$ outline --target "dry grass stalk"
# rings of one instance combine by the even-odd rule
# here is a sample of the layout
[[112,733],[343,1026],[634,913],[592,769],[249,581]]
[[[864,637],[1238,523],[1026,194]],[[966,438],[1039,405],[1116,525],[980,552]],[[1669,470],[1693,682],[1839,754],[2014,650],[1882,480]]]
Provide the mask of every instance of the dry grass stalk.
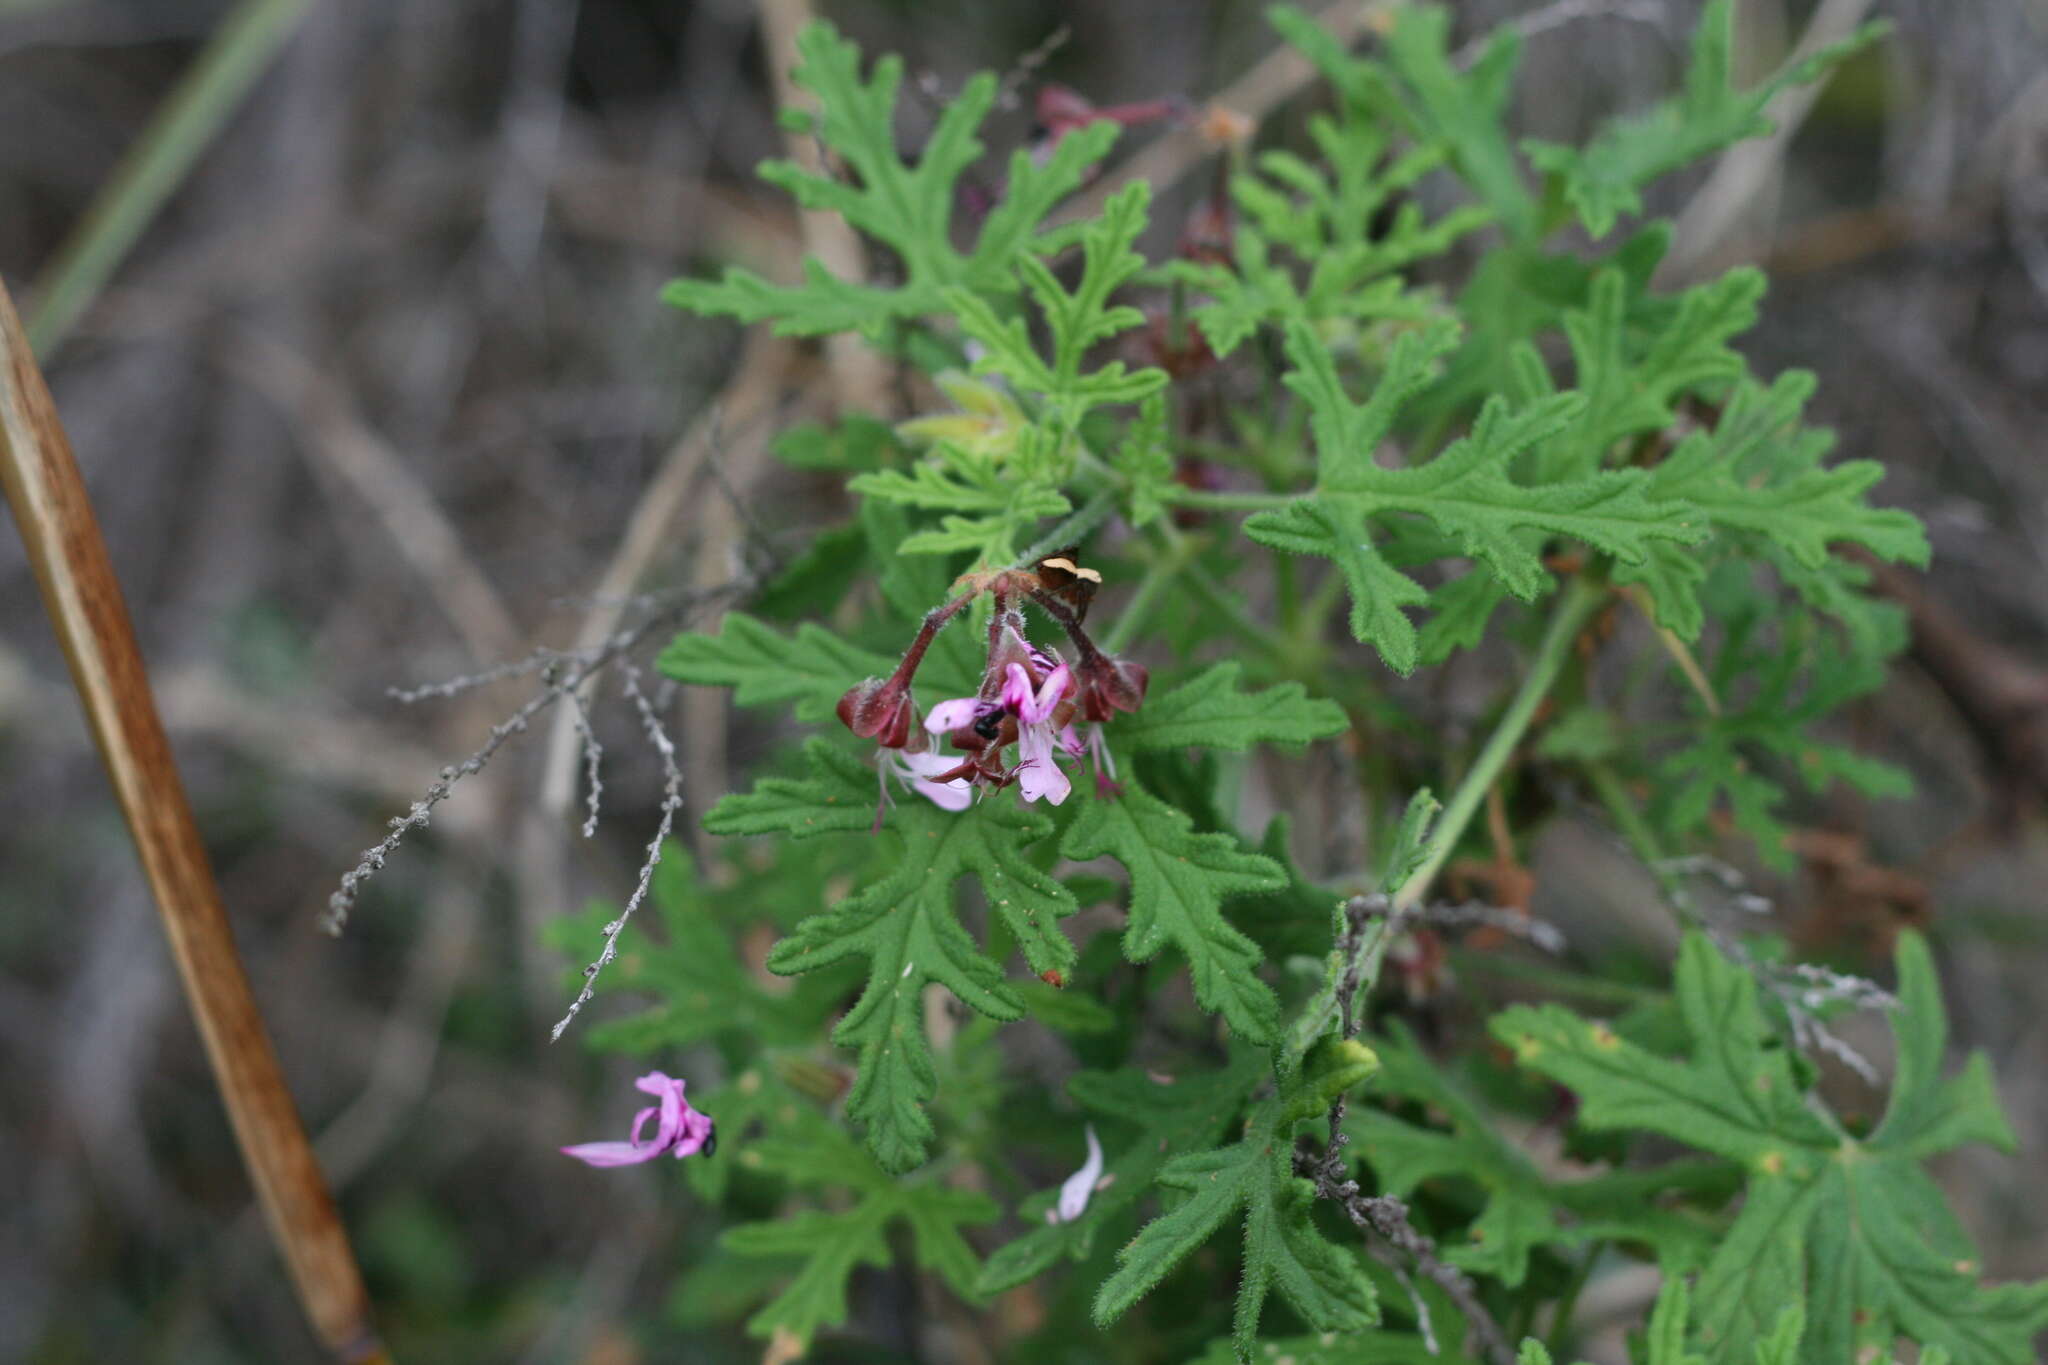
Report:
[[254,1185],[315,1331],[338,1360],[372,1363],[388,1359],[371,1325],[367,1295],[321,1169],[309,1145],[241,964],[214,877],[151,693],[140,650],[80,473],[9,296],[0,285],[0,475],[81,699],[161,913],[177,966]]

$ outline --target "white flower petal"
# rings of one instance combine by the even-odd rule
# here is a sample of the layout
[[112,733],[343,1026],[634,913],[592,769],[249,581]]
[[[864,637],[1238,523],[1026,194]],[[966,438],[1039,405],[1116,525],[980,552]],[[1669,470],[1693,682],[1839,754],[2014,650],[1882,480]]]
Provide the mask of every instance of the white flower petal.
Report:
[[1064,1222],[1072,1222],[1084,1214],[1103,1169],[1103,1152],[1093,1127],[1090,1123],[1085,1130],[1087,1156],[1082,1167],[1062,1184],[1057,1204],[1058,1220]]

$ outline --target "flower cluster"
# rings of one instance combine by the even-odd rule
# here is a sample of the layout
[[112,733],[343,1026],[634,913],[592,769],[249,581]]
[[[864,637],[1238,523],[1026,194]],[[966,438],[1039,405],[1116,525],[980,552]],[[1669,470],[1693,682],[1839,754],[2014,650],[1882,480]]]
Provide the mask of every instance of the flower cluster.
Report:
[[[1073,788],[1059,761],[1093,754],[1099,786],[1112,787],[1116,774],[1097,727],[1119,711],[1135,711],[1143,701],[1149,677],[1142,665],[1102,652],[1083,627],[1087,601],[1100,577],[1063,557],[1051,557],[1031,571],[1009,570],[976,581],[969,592],[929,613],[896,670],[887,679],[870,679],[848,690],[838,703],[837,714],[855,735],[878,741],[886,804],[890,775],[948,811],[963,810],[973,798],[973,788],[1017,786],[1026,801],[1063,802]],[[985,592],[993,596],[983,680],[975,695],[940,701],[922,720],[911,691],[912,678],[937,632]],[[1063,628],[1076,652],[1078,661],[1069,665],[1057,651],[1031,644],[1018,603],[1027,598]],[[1092,722],[1087,741],[1076,732],[1075,721]],[[936,752],[932,746],[942,740],[951,745],[952,754]],[[1016,762],[1005,763],[1004,751],[1015,745]]]

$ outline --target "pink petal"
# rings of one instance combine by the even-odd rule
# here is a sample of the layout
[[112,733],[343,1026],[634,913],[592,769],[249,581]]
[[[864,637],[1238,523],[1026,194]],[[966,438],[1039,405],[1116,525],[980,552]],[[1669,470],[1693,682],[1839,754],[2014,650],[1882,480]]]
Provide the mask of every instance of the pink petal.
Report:
[[561,1152],[594,1167],[607,1168],[643,1163],[661,1155],[664,1148],[650,1144],[644,1145],[628,1142],[593,1142],[560,1148]]
[[[681,1157],[699,1152],[714,1131],[711,1118],[691,1108],[685,1099],[686,1082],[654,1070],[634,1080],[635,1088],[659,1098],[659,1104],[638,1110],[627,1142],[592,1142],[559,1149],[564,1153],[595,1167],[613,1167],[642,1163],[668,1153]],[[658,1119],[657,1131],[651,1140],[642,1136],[650,1120]]]
[[1026,728],[1020,737],[1019,750],[1022,760],[1018,776],[1019,787],[1025,801],[1030,802],[1043,798],[1053,805],[1060,805],[1071,791],[1071,783],[1054,762],[1051,751],[1051,734],[1048,726],[1038,725]]
[[928,779],[959,766],[959,760],[943,755],[928,752],[920,754],[900,754],[903,766],[908,772],[911,784],[919,793],[947,811],[956,812],[966,809],[973,799],[970,784],[963,778],[956,778],[943,782],[935,782]]
[[1070,757],[1079,758],[1087,751],[1072,725],[1068,725],[1059,732],[1058,741],[1061,747]]
[[965,810],[972,802],[972,790],[964,780],[957,779],[944,783],[936,783],[921,779],[913,779],[913,785],[917,791],[942,809],[955,813]]
[[1071,671],[1068,665],[1062,663],[1049,674],[1041,687],[1029,718],[1034,723],[1040,723],[1048,719],[1058,704],[1073,688]]
[[960,758],[929,751],[921,753],[903,753],[899,755],[902,765],[918,778],[929,778],[959,766]]
[[684,1132],[673,1147],[672,1153],[678,1160],[695,1154],[702,1149],[714,1131],[713,1123],[708,1115],[692,1110],[685,1122]]
[[1033,694],[1028,673],[1021,664],[1013,662],[1007,666],[1001,696],[1003,706],[1023,718],[1032,704]]
[[969,697],[943,701],[933,708],[925,722],[925,728],[932,734],[947,734],[972,723],[979,704],[977,699]]
[[[657,1151],[670,1147],[682,1133],[685,1116],[690,1110],[684,1098],[687,1082],[671,1078],[657,1070],[635,1080],[636,1088],[660,1098],[659,1122],[652,1145]],[[634,1134],[636,1141],[640,1125],[636,1122]]]

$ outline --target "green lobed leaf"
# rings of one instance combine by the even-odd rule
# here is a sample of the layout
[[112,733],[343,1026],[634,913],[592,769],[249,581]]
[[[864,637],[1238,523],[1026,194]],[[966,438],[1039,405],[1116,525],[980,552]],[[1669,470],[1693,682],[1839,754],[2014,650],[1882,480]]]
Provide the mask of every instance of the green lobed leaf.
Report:
[[1423,586],[1391,566],[1372,544],[1363,511],[1343,501],[1305,498],[1285,508],[1258,514],[1246,520],[1244,530],[1249,539],[1285,553],[1330,558],[1342,576],[1351,600],[1349,625],[1356,639],[1373,645],[1389,668],[1405,676],[1413,671],[1420,656],[1420,636],[1404,609],[1429,602],[1430,594]]
[[836,704],[849,687],[865,678],[884,676],[894,669],[895,661],[855,647],[835,633],[811,623],[801,624],[792,636],[785,636],[742,612],[728,613],[718,633],[686,632],[678,635],[658,656],[655,667],[666,676],[683,683],[733,687],[735,702],[751,706],[792,702],[797,719],[815,724],[832,718]]
[[1110,855],[1125,865],[1132,883],[1129,922],[1123,941],[1125,955],[1133,962],[1147,961],[1170,943],[1188,960],[1197,999],[1205,1008],[1220,1013],[1238,1036],[1254,1043],[1272,1043],[1279,1028],[1279,1000],[1257,974],[1260,958],[1256,945],[1226,922],[1220,908],[1224,896],[1240,892],[1277,890],[1287,884],[1283,870],[1267,858],[1241,851],[1233,837],[1195,831],[1184,813],[1127,780],[1119,796],[1085,801],[1062,839],[1061,854],[1076,861]]
[[1726,1169],[1718,1163],[1673,1163],[1648,1171],[1622,1171],[1570,1181],[1548,1179],[1519,1147],[1505,1139],[1472,1099],[1429,1059],[1404,1028],[1398,1028],[1377,1048],[1383,1065],[1378,1089],[1414,1100],[1449,1124],[1449,1131],[1419,1127],[1380,1110],[1358,1106],[1347,1117],[1346,1130],[1355,1140],[1347,1152],[1374,1171],[1384,1189],[1407,1197],[1425,1181],[1448,1177],[1476,1182],[1485,1192],[1485,1205],[1460,1242],[1446,1243],[1445,1260],[1471,1272],[1488,1275],[1513,1288],[1525,1282],[1530,1254],[1543,1245],[1576,1246],[1596,1238],[1637,1243],[1652,1248],[1667,1271],[1698,1268],[1713,1250],[1712,1231],[1702,1222],[1661,1206],[1660,1197],[1673,1192],[1726,1192]]
[[734,1158],[755,1169],[781,1175],[800,1186],[839,1186],[852,1190],[851,1204],[829,1210],[805,1209],[770,1220],[729,1227],[721,1236],[722,1247],[743,1257],[790,1259],[802,1262],[785,1289],[748,1321],[748,1333],[764,1337],[786,1334],[805,1347],[820,1329],[844,1325],[848,1316],[847,1288],[859,1266],[886,1266],[892,1259],[887,1230],[894,1221],[908,1225],[914,1262],[938,1274],[957,1293],[971,1298],[980,1261],[959,1229],[994,1220],[999,1210],[985,1195],[928,1181],[907,1181],[884,1170],[829,1125],[814,1121],[793,1131],[755,1141]]
[[1810,615],[1755,596],[1746,585],[1748,566],[1736,564],[1722,578],[1743,586],[1743,595],[1716,611],[1726,628],[1720,643],[1705,659],[1708,685],[1723,699],[1718,712],[1699,712],[1685,746],[1663,756],[1655,766],[1657,796],[1652,814],[1673,838],[1690,837],[1724,804],[1738,827],[1756,840],[1760,854],[1776,867],[1790,866],[1784,827],[1775,813],[1787,794],[1776,773],[1788,768],[1810,791],[1823,792],[1838,779],[1873,797],[1910,794],[1910,778],[1897,768],[1812,737],[1812,727],[1837,709],[1877,688],[1883,679],[1882,659],[1847,650]]
[[[1822,469],[1820,462],[1833,442],[1830,432],[1800,427],[1801,411],[1814,386],[1812,375],[1795,370],[1780,376],[1769,388],[1745,378],[1737,384],[1713,429],[1691,433],[1651,472],[1649,493],[1658,500],[1683,500],[1718,530],[1793,570],[1795,588],[1814,581],[1829,565],[1832,545],[1851,542],[1886,560],[1924,566],[1930,551],[1919,519],[1904,510],[1871,508],[1865,495],[1884,473],[1876,462],[1857,460]],[[1617,579],[1642,582],[1656,603],[1658,621],[1686,639],[1696,638],[1702,626],[1696,588],[1704,570],[1689,556],[1681,570],[1652,560],[1642,573],[1625,567]]]
[[1854,1139],[1811,1101],[1758,1006],[1754,980],[1698,933],[1686,936],[1678,971],[1678,1000],[1693,1052],[1686,1062],[1667,1061],[1555,1006],[1512,1008],[1496,1018],[1492,1030],[1525,1064],[1578,1093],[1581,1123],[1590,1128],[1642,1128],[1739,1161],[1749,1171],[1747,1200],[1696,1285],[1697,1340],[1713,1359],[1750,1359],[1779,1333],[1784,1305],[1803,1301],[1807,1320],[1795,1360],[1818,1365],[1888,1352],[1899,1335],[1986,1365],[2019,1365],[2033,1358],[2032,1335],[2048,1325],[2048,1282],[1982,1286],[1971,1247],[1920,1161],[1967,1140],[2011,1144],[1980,1060],[1946,1084],[1938,1074],[1947,1036],[1931,959],[1915,934],[1899,939],[1900,1008],[1891,1016],[1901,1059],[1885,1123],[1867,1139]]
[[1749,91],[1736,91],[1731,83],[1734,12],[1731,0],[1714,0],[1703,13],[1693,39],[1692,55],[1683,92],[1642,114],[1607,121],[1583,150],[1530,139],[1523,145],[1535,166],[1560,178],[1565,196],[1592,237],[1605,237],[1620,216],[1642,211],[1640,187],[1668,172],[1698,160],[1737,141],[1768,134],[1773,128],[1763,111],[1775,96],[1789,87],[1822,79],[1838,62],[1883,34],[1889,25],[1871,22],[1849,37],[1788,65]]
[[[1461,236],[1491,221],[1491,211],[1477,206],[1460,207],[1431,223],[1411,198],[1386,208],[1446,158],[1443,146],[1428,145],[1388,158],[1392,129],[1386,119],[1348,107],[1341,122],[1317,114],[1308,125],[1326,171],[1284,150],[1270,150],[1257,157],[1258,173],[1240,173],[1231,179],[1230,192],[1243,218],[1232,234],[1231,263],[1178,261],[1166,265],[1162,275],[1211,296],[1195,310],[1196,320],[1217,356],[1226,356],[1265,323],[1301,322],[1319,326],[1396,319],[1422,324],[1440,320],[1441,306],[1430,291],[1410,291],[1395,271],[1421,259],[1442,254]],[[1276,247],[1299,263],[1291,269],[1276,259]],[[1275,21],[1287,32],[1291,23],[1276,12]]]
[[1177,1157],[1160,1171],[1158,1185],[1186,1193],[1186,1199],[1155,1219],[1118,1252],[1118,1267],[1097,1291],[1093,1311],[1097,1323],[1105,1326],[1123,1313],[1242,1208],[1245,1233],[1245,1263],[1234,1315],[1233,1340],[1239,1361],[1250,1361],[1264,1301],[1275,1288],[1315,1331],[1354,1332],[1378,1323],[1377,1296],[1353,1253],[1324,1239],[1310,1216],[1314,1186],[1292,1174],[1291,1124],[1275,1127],[1270,1103],[1250,1122],[1251,1136],[1228,1147]]
[[[1105,1180],[1078,1220],[1039,1225],[995,1252],[988,1260],[977,1286],[982,1294],[993,1294],[1025,1283],[1061,1259],[1085,1260],[1103,1229],[1123,1224],[1129,1211],[1147,1194],[1160,1170],[1175,1156],[1213,1144],[1267,1072],[1252,1053],[1241,1053],[1226,1067],[1170,1077],[1153,1070],[1086,1071],[1076,1074],[1067,1087],[1076,1101],[1117,1128],[1131,1127],[1137,1134],[1125,1143],[1107,1126]],[[1027,1219],[1039,1217],[1056,1203],[1057,1188],[1028,1198],[1021,1211]]]
[[811,127],[851,174],[849,180],[814,174],[787,160],[763,163],[762,177],[785,188],[806,208],[832,211],[894,252],[903,282],[895,285],[857,284],[834,277],[816,258],[807,258],[800,286],[777,286],[746,270],[729,268],[720,281],[677,280],[665,289],[666,300],[697,313],[730,315],[744,322],[774,320],[778,333],[804,335],[854,331],[880,337],[894,322],[945,311],[945,290],[954,286],[999,296],[1015,292],[1017,261],[1046,240],[1045,219],[1106,153],[1119,130],[1103,121],[1071,133],[1038,166],[1024,149],[1011,157],[1002,201],[985,217],[969,251],[954,246],[954,219],[960,177],[984,150],[975,134],[998,96],[995,76],[978,73],[945,105],[924,148],[908,160],[894,146],[894,110],[904,68],[899,57],[883,57],[863,81],[858,47],[821,20],[800,33],[794,81],[816,97],[820,107]]
[[[1675,403],[1687,393],[1731,381],[1747,373],[1747,362],[1726,343],[1752,326],[1766,285],[1761,271],[1740,268],[1675,296],[1663,320],[1651,330],[1631,326],[1631,308],[1646,302],[1623,269],[1609,266],[1593,275],[1585,308],[1564,314],[1563,324],[1573,355],[1577,387],[1587,401],[1575,420],[1544,445],[1534,461],[1539,480],[1577,478],[1600,468],[1624,438],[1666,430],[1677,418]],[[1524,364],[1524,372],[1534,377],[1541,367]]]
[[1343,733],[1349,725],[1341,708],[1326,699],[1308,697],[1300,683],[1284,682],[1253,693],[1241,690],[1242,666],[1234,661],[1215,665],[1164,694],[1149,697],[1139,711],[1118,717],[1112,724],[1109,737],[1120,747],[1134,751],[1197,747],[1243,751],[1260,742],[1297,746]]
[[[870,1149],[889,1171],[907,1170],[924,1159],[934,1132],[924,1107],[936,1088],[936,1073],[924,1026],[923,987],[936,981],[977,1012],[1002,1021],[1022,1017],[1022,1003],[959,922],[954,906],[954,883],[970,873],[978,879],[991,908],[1009,927],[1034,973],[1071,969],[1076,953],[1056,922],[1077,908],[1067,888],[1029,862],[1022,850],[1052,831],[1047,817],[1019,803],[985,802],[953,814],[910,796],[890,806],[882,829],[896,850],[880,877],[826,911],[804,921],[769,954],[768,968],[784,976],[810,972],[852,958],[866,959],[867,985],[833,1033],[835,1042],[860,1050],[859,1072],[847,1099],[847,1114],[865,1126]],[[864,764],[815,739],[805,746],[813,776],[803,779],[766,779],[751,793],[728,796],[706,816],[706,828],[717,834],[785,833],[797,836],[867,827],[874,819],[875,780]]]
[[1375,463],[1371,446],[1386,429],[1399,398],[1420,387],[1428,355],[1444,341],[1425,339],[1396,347],[1372,400],[1358,405],[1346,395],[1327,348],[1312,332],[1298,326],[1289,333],[1288,352],[1295,368],[1287,381],[1310,407],[1320,450],[1317,491],[1282,511],[1260,513],[1246,521],[1246,534],[1279,549],[1330,555],[1339,564],[1354,595],[1353,628],[1365,628],[1391,664],[1412,666],[1418,645],[1397,608],[1423,599],[1422,589],[1383,564],[1364,539],[1366,517],[1404,512],[1425,517],[1511,593],[1532,600],[1550,580],[1529,530],[1576,539],[1624,563],[1642,562],[1660,542],[1696,543],[1706,532],[1685,504],[1653,502],[1641,470],[1596,470],[1547,482],[1517,483],[1507,472],[1518,456],[1568,428],[1585,410],[1578,395],[1549,395],[1517,408],[1500,396],[1488,399],[1470,433],[1422,464],[1392,470]]
[[1393,29],[1386,39],[1386,68],[1367,62],[1355,67],[1354,87],[1374,96],[1385,91],[1385,101],[1419,139],[1446,147],[1453,168],[1488,206],[1513,239],[1525,241],[1540,235],[1537,208],[1505,132],[1504,113],[1513,92],[1514,74],[1520,58],[1520,35],[1506,26],[1495,32],[1477,61],[1462,73],[1452,62],[1449,47],[1450,11],[1436,6],[1407,6],[1396,11]]
[[1142,528],[1165,514],[1175,480],[1175,462],[1169,440],[1166,403],[1163,392],[1150,395],[1141,401],[1139,414],[1110,456],[1111,467],[1127,482],[1126,519],[1133,528]]
[[[618,961],[603,980],[605,990],[650,993],[654,1001],[641,1011],[593,1025],[586,1040],[593,1049],[643,1056],[734,1034],[766,1046],[799,1046],[813,1039],[850,983],[843,972],[823,974],[805,990],[771,992],[761,989],[742,966],[727,928],[714,916],[714,899],[688,851],[672,842],[666,845],[652,884],[651,901],[661,930],[658,940],[638,932],[622,943]],[[616,905],[604,905],[549,936],[553,942],[582,956],[603,936],[600,927],[618,913]]]

